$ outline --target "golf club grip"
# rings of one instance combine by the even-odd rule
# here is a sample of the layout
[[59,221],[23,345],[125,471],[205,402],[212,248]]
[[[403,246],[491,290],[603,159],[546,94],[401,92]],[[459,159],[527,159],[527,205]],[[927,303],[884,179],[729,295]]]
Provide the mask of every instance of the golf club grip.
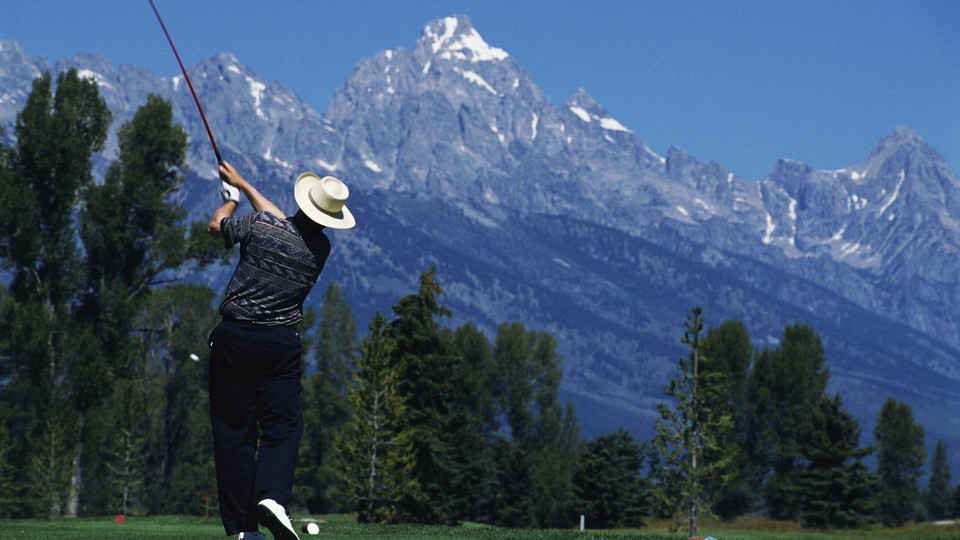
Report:
[[174,53],[197,107],[211,143],[213,147],[217,159],[218,165],[222,165],[223,161],[210,127],[186,69],[183,64],[176,48],[157,9],[154,4],[153,0],[148,0],[163,31]]

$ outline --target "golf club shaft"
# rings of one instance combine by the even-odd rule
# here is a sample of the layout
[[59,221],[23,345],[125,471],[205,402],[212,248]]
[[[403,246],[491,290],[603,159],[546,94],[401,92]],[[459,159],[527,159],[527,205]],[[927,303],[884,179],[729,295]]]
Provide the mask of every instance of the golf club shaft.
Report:
[[195,102],[211,143],[215,152],[218,164],[222,165],[223,161],[211,130],[206,118],[203,110],[187,72],[182,62],[175,46],[167,30],[157,9],[154,4],[153,0],[148,0],[175,55]]

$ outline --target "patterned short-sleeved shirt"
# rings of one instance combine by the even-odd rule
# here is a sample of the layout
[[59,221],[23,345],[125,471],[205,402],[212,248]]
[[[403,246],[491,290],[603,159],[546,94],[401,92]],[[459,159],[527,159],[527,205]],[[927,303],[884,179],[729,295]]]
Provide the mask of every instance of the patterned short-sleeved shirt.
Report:
[[282,219],[268,212],[257,212],[239,217],[233,216],[221,220],[221,230],[227,248],[240,243],[240,259],[229,284],[219,311],[224,319],[266,326],[287,326],[297,324],[302,318],[302,305],[321,272],[331,249],[329,240],[320,226],[306,220],[290,218]]

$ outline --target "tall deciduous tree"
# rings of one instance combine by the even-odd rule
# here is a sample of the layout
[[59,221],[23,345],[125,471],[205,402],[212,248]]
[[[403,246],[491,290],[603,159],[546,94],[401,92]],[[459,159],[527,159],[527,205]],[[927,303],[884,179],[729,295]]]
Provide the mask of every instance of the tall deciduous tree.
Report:
[[910,406],[889,397],[883,404],[879,413],[874,432],[877,450],[877,470],[881,484],[880,489],[879,514],[884,524],[890,526],[898,526],[917,518],[920,504],[918,483],[926,457],[923,428],[914,419]]
[[[140,398],[148,406],[141,420],[146,423],[146,495],[143,502],[148,513],[198,513],[205,498],[216,493],[212,490],[212,449],[207,398],[208,335],[219,317],[215,307],[216,293],[207,286],[176,284],[161,288],[142,300],[137,317],[132,359],[129,380],[140,392]],[[124,411],[114,410],[121,418]]]
[[[85,356],[91,350],[73,315],[83,281],[82,253],[77,241],[74,214],[83,193],[92,182],[91,154],[102,148],[112,116],[93,81],[80,79],[74,69],[58,76],[56,94],[51,90],[52,78],[48,73],[36,79],[24,109],[18,114],[16,124],[17,148],[5,158],[4,185],[0,195],[5,213],[0,219],[0,256],[12,275],[11,292],[17,306],[12,316],[11,356],[14,367],[8,395],[22,422],[16,431],[23,437],[21,463],[29,462],[26,456],[45,456],[43,471],[33,470],[35,476],[47,479],[23,501],[28,506],[42,496],[48,513],[76,515],[76,500],[79,489],[79,460],[75,463],[66,487],[58,484],[57,475],[65,443],[76,460],[83,429],[83,413],[71,417],[54,411],[72,410],[77,400],[84,401],[83,382],[90,375]],[[71,487],[71,496],[61,498],[67,486]]]
[[702,365],[703,373],[719,372],[724,379],[727,391],[713,393],[717,403],[711,403],[710,407],[723,408],[730,412],[734,427],[726,433],[726,438],[717,442],[730,459],[732,469],[730,481],[720,486],[711,510],[723,519],[730,519],[748,512],[760,485],[763,472],[752,459],[748,451],[748,433],[752,415],[748,408],[747,396],[749,372],[753,355],[750,337],[744,324],[739,321],[728,320],[708,330],[703,346],[705,357],[710,360]]
[[801,491],[799,484],[804,465],[803,447],[809,437],[813,416],[822,397],[829,377],[820,336],[809,325],[797,324],[786,327],[779,348],[759,356],[751,383],[759,387],[752,390],[761,401],[753,404],[762,424],[759,431],[766,453],[766,461],[772,465],[772,471],[766,482],[765,495],[770,515],[776,519],[797,519],[800,513]]
[[467,407],[477,417],[482,435],[488,443],[492,443],[499,426],[497,419],[497,408],[495,392],[495,378],[493,358],[493,352],[488,339],[481,331],[471,324],[465,324],[455,330],[453,338],[455,348],[463,360],[463,366],[467,373],[467,377],[475,391],[464,396]]
[[[559,385],[562,378],[562,358],[556,351],[555,340],[547,333],[527,330],[521,323],[504,323],[498,328],[494,351],[495,394],[499,402],[499,409],[509,428],[509,439],[515,446],[511,452],[512,458],[525,460],[527,465],[517,464],[513,466],[526,468],[531,482],[529,488],[534,504],[534,523],[527,526],[560,526],[566,524],[575,501],[572,489],[572,476],[579,458],[580,447],[579,428],[572,408],[562,406],[559,401]],[[500,489],[508,492],[514,487],[501,485]]]
[[[203,222],[193,223],[188,236],[184,210],[170,199],[182,181],[186,139],[184,131],[172,124],[172,106],[154,95],[118,133],[120,151],[102,183],[94,184],[91,172],[92,153],[102,148],[111,116],[93,81],[80,78],[74,70],[59,75],[54,96],[49,74],[37,79],[26,106],[17,119],[17,149],[4,152],[0,206],[11,211],[0,218],[0,256],[12,275],[11,289],[16,307],[9,326],[20,335],[10,343],[14,383],[3,392],[19,412],[19,430],[29,441],[23,452],[36,454],[38,440],[70,445],[71,468],[66,489],[50,491],[30,490],[53,498],[45,505],[54,513],[76,516],[79,510],[85,469],[86,448],[88,416],[111,394],[115,378],[129,376],[131,326],[141,302],[158,282],[189,268],[189,263],[211,261],[215,248],[205,239]],[[69,425],[55,426],[52,408],[71,413],[57,416]],[[41,436],[48,428],[58,431]]]
[[304,386],[304,405],[305,427],[304,436],[300,449],[300,460],[296,485],[299,496],[310,511],[316,513],[328,513],[342,509],[342,501],[335,500],[334,491],[330,489],[337,478],[331,459],[334,441],[350,417],[350,403],[347,393],[355,360],[358,354],[357,325],[343,290],[335,283],[331,283],[324,292],[314,345],[316,368],[309,376]]
[[535,396],[535,402],[538,413],[536,422],[538,439],[531,450],[533,491],[537,501],[536,506],[538,521],[541,527],[561,527],[569,524],[572,506],[576,503],[573,491],[573,478],[582,448],[579,426],[572,404],[561,405],[559,401],[559,387],[562,376],[562,358],[555,352],[555,340],[549,334],[541,333],[538,355],[539,365],[547,375],[542,378]]
[[[133,341],[132,322],[140,304],[160,282],[164,273],[182,272],[193,267],[193,263],[208,262],[214,258],[216,246],[209,242],[202,222],[185,223],[186,210],[170,199],[184,181],[186,132],[174,123],[171,103],[151,94],[133,118],[118,129],[119,157],[111,165],[102,184],[89,186],[80,215],[80,234],[86,253],[86,279],[78,318],[90,332],[95,342],[74,379],[74,401],[81,424],[88,411],[102,401],[112,390],[103,378],[108,374],[115,376],[125,371],[124,359],[129,358]],[[79,447],[75,454],[75,477],[81,474],[79,461],[84,452]],[[187,355],[183,354],[180,362],[187,361]]]

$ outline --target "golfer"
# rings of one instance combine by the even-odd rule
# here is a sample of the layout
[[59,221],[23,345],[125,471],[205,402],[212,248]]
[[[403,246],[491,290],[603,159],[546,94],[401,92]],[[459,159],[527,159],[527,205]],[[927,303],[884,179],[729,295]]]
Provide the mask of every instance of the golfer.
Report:
[[[288,217],[244,179],[228,162],[219,165],[224,204],[215,212],[207,227],[209,234],[222,237],[227,248],[240,244],[240,258],[219,309],[222,319],[210,335],[209,395],[220,513],[226,533],[247,540],[261,538],[257,522],[265,526],[277,540],[299,539],[285,510],[291,496],[298,449],[303,429],[301,395],[301,340],[294,326],[302,320],[302,304],[319,276],[332,249],[323,228],[348,229],[356,224],[346,205],[349,189],[339,180],[329,176],[321,178],[311,172],[299,175],[293,191],[299,210],[293,217]],[[241,191],[255,210],[251,214],[234,217]],[[258,446],[258,425],[261,435]]]

